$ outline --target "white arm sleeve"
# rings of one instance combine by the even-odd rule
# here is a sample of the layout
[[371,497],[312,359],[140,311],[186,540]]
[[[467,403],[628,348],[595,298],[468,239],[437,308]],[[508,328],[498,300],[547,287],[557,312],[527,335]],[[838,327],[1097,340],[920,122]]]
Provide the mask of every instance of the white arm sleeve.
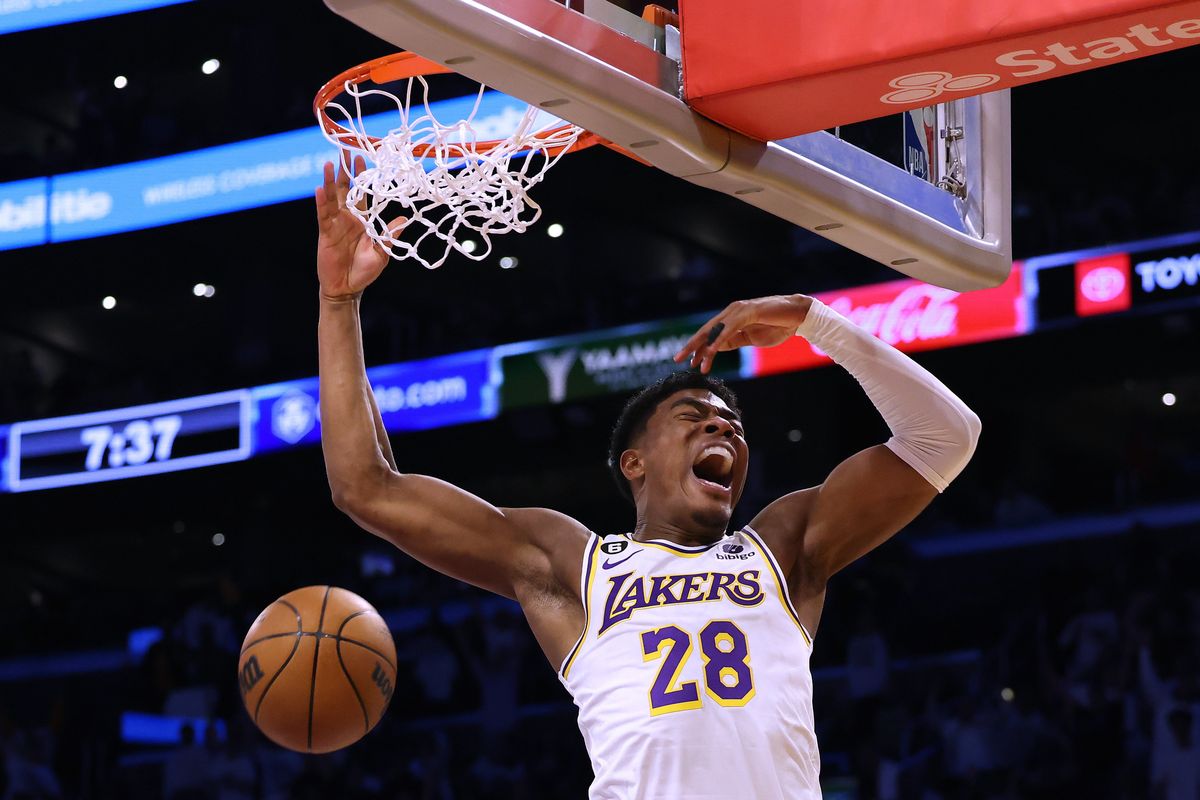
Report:
[[892,435],[885,445],[940,492],[962,471],[974,453],[981,427],[979,417],[933,375],[902,353],[863,330],[815,298],[798,333],[848,371],[860,384],[887,424]]

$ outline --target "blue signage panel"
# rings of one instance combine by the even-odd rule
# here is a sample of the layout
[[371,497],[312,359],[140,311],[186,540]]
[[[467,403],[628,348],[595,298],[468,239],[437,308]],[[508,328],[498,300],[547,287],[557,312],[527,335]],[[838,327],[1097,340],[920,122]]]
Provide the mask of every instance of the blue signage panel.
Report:
[[51,241],[66,241],[156,226],[290,200],[309,195],[319,182],[323,163],[336,157],[336,148],[326,142],[319,131],[306,129],[152,160],[53,177],[51,181]]
[[[0,476],[8,476],[9,474],[8,447],[10,427],[7,425],[0,425]],[[0,491],[8,491],[7,480],[0,477]]]
[[[422,361],[389,365],[368,369],[368,374],[386,430],[395,432],[426,429],[489,419],[496,415],[495,391],[488,381],[490,350],[479,350]],[[258,454],[293,446],[317,443],[320,439],[318,378],[262,386],[251,390],[254,406],[254,453]]]
[[43,244],[48,240],[48,222],[47,215],[49,179],[45,177],[0,184],[0,250]]
[[[308,197],[320,182],[324,162],[337,160],[338,150],[314,127],[176,155],[105,168],[0,185],[0,250],[46,243],[74,240],[157,226]],[[503,94],[488,92],[481,98],[473,126],[479,138],[499,138],[513,133],[527,105]],[[477,98],[473,95],[431,103],[431,109],[438,119],[452,121],[469,116]],[[368,116],[364,122],[369,133],[380,136],[399,121],[396,111]]]
[[51,488],[166,472],[240,460],[249,457],[249,392],[241,390],[123,409],[18,423],[9,428],[7,471],[8,490],[15,492]]
[[191,0],[0,0],[0,35],[20,31],[127,13],[182,3]]
[[[123,409],[0,425],[0,491],[20,492],[126,478],[243,460],[266,452],[320,442],[318,378],[313,378]],[[491,350],[476,350],[415,362],[386,365],[367,370],[386,429],[395,432],[427,429],[494,418],[497,413],[496,391],[490,380]]]

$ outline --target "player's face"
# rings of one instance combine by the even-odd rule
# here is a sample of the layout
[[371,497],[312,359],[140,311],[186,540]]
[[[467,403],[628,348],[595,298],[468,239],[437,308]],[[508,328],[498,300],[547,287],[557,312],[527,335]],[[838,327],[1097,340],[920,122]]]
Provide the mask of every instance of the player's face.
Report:
[[722,399],[707,390],[687,388],[663,400],[647,423],[646,431],[637,449],[644,463],[646,500],[652,507],[685,524],[691,523],[706,529],[724,531],[744,486],[748,460],[748,449],[740,420]]

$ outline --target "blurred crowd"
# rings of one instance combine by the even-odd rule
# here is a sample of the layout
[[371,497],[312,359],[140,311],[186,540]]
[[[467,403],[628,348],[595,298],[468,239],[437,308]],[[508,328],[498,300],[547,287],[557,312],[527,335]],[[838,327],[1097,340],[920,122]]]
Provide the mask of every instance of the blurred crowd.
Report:
[[[827,798],[864,800],[1009,800],[1049,798],[1196,800],[1200,793],[1200,591],[1193,577],[1200,566],[1199,527],[1156,532],[1134,529],[1121,536],[950,558],[918,558],[900,542],[834,579],[814,654],[815,702]],[[0,683],[0,739],[3,743],[0,799],[100,798],[190,800],[281,800],[285,798],[531,798],[584,796],[591,773],[569,703],[514,605],[437,576],[399,555],[367,548],[355,571],[337,579],[376,602],[393,628],[399,656],[398,692],[381,727],[350,749],[327,756],[303,756],[278,748],[257,732],[241,707],[235,676],[239,641],[261,605],[255,581],[223,575],[185,596],[163,625],[162,636],[126,667],[55,680]],[[187,720],[174,745],[121,740],[121,714],[143,712]]]
[[[1058,555],[1060,563],[1048,571],[1031,570],[1020,582],[994,588],[999,626],[979,620],[980,630],[994,629],[995,638],[976,638],[967,657],[954,669],[896,671],[890,667],[889,646],[902,641],[909,626],[938,624],[938,619],[906,618],[888,631],[864,612],[847,643],[847,682],[836,724],[823,741],[828,749],[845,748],[861,797],[882,800],[1004,800],[1069,797],[1183,799],[1200,798],[1200,592],[1194,579],[1198,553],[1191,541],[1181,550],[1156,551],[1131,537],[1119,547],[1115,564],[1085,553],[1086,542]],[[1177,534],[1195,537],[1195,528]],[[977,612],[979,597],[970,600]]]

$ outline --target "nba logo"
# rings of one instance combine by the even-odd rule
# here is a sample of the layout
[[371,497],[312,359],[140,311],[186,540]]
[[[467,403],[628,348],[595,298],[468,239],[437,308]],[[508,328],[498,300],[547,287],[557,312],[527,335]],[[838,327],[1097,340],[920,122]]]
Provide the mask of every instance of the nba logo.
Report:
[[1079,261],[1075,264],[1076,312],[1079,317],[1129,310],[1131,304],[1130,259],[1128,253],[1116,253],[1111,255]]

